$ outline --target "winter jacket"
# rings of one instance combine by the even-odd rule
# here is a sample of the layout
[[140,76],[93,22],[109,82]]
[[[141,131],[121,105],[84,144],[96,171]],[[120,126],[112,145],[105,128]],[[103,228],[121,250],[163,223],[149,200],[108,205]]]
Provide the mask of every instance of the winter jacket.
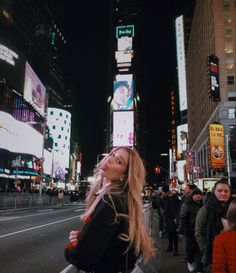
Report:
[[221,204],[218,200],[213,193],[208,199],[206,204],[200,209],[197,215],[195,229],[195,237],[202,254],[202,261],[205,266],[212,263],[212,259],[213,243],[215,236],[220,233],[223,229],[223,225],[221,219],[221,218],[226,217],[227,207],[228,209],[229,202],[223,206]]
[[223,232],[215,237],[213,249],[213,258],[212,273],[236,273],[236,231],[229,231]]
[[202,206],[202,202],[197,202],[193,201],[192,196],[191,198],[187,198],[185,202],[182,206],[180,214],[179,225],[179,233],[182,234],[190,235],[192,238],[193,236],[194,238],[196,217],[199,210]]
[[[65,257],[68,262],[83,270],[96,273],[105,273],[128,272],[134,268],[137,258],[132,247],[127,253],[126,252],[129,242],[124,241],[119,238],[119,235],[124,234],[128,234],[128,222],[122,218],[117,219],[115,211],[109,198],[105,195],[104,199],[100,200],[95,210],[80,232],[78,239],[78,243],[76,247],[73,247],[69,244],[65,250]],[[127,213],[127,209],[124,201],[121,197],[114,196],[113,199],[117,213]]]

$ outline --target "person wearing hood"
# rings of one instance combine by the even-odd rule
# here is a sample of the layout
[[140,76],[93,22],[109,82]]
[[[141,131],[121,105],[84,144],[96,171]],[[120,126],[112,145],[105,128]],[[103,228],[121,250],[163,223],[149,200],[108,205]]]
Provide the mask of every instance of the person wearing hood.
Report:
[[193,272],[195,270],[193,262],[196,261],[196,272],[203,272],[203,265],[201,262],[201,252],[198,246],[197,242],[195,238],[195,225],[197,214],[199,210],[202,206],[202,191],[198,188],[194,188],[191,194],[186,199],[183,205],[182,206],[179,221],[179,233],[180,235],[184,235],[186,243],[187,264],[189,272]]
[[206,269],[207,268],[211,268],[212,262],[213,243],[215,236],[224,230],[227,230],[228,227],[226,217],[227,211],[231,200],[230,195],[231,197],[231,189],[228,183],[227,179],[223,178],[216,182],[212,190],[211,194],[207,200],[206,204],[200,209],[197,215],[195,229],[195,235],[197,242],[202,254],[202,261]]

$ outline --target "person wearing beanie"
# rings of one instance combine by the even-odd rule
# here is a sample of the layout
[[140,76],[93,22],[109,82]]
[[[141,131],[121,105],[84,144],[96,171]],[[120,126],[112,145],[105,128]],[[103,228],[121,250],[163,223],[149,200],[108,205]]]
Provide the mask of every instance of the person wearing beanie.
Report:
[[197,242],[195,238],[195,225],[197,214],[199,210],[202,206],[202,191],[198,188],[194,188],[188,199],[186,200],[182,206],[180,215],[179,226],[179,233],[180,235],[184,235],[186,242],[187,265],[189,272],[193,272],[195,269],[193,265],[194,261],[196,262],[196,272],[203,272],[203,265],[201,262],[201,252],[198,246]]

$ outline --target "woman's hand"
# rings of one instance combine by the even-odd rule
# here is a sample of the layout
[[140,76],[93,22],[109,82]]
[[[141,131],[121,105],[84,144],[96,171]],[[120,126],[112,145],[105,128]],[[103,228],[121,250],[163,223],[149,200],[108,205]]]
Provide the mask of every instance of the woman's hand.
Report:
[[77,231],[71,231],[69,237],[70,242],[75,246],[77,245],[78,241],[77,239],[79,234],[79,233],[78,229]]

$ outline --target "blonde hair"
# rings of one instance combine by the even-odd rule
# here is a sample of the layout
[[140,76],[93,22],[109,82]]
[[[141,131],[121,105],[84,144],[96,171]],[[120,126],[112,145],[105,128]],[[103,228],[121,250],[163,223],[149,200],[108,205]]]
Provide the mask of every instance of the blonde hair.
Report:
[[[127,250],[133,245],[137,256],[142,252],[145,262],[150,256],[154,256],[155,252],[152,242],[148,234],[144,223],[143,214],[142,198],[141,195],[145,179],[146,173],[145,169],[144,164],[137,151],[128,147],[116,147],[112,152],[116,151],[120,149],[125,149],[129,154],[129,161],[128,165],[125,179],[121,182],[122,181],[112,181],[112,183],[102,189],[101,190],[103,178],[99,174],[99,169],[102,164],[110,154],[105,157],[100,163],[98,163],[95,169],[95,175],[96,179],[88,195],[86,200],[87,206],[87,212],[81,217],[85,217],[93,212],[98,203],[103,197],[106,194],[108,194],[116,214],[116,216],[126,218],[129,224],[128,234],[122,234],[118,237],[125,241],[129,241],[129,245]],[[117,214],[112,197],[111,196],[117,194],[121,194],[125,197],[127,204],[128,214]],[[97,195],[96,193],[101,189],[100,193]]]
[[229,206],[227,213],[227,219],[229,223],[231,231],[232,230],[236,230],[236,200],[234,200],[236,199],[232,200]]

